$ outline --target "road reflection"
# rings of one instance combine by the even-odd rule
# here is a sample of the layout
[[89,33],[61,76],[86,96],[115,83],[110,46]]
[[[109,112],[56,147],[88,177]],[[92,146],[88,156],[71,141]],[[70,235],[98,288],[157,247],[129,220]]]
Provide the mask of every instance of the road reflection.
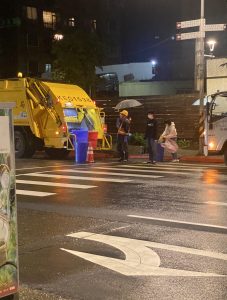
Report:
[[202,179],[203,182],[209,184],[217,184],[219,180],[219,173],[218,171],[213,169],[208,169],[210,170],[206,170],[203,172]]

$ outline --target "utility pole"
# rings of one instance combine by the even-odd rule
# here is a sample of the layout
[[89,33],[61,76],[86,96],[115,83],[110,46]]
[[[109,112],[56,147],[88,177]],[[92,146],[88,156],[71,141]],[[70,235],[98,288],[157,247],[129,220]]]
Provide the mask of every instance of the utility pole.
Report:
[[200,31],[200,38],[196,40],[196,43],[199,43],[199,47],[197,49],[196,55],[199,55],[198,62],[199,62],[198,69],[196,68],[198,70],[199,84],[199,97],[200,101],[199,118],[199,154],[203,154],[204,152],[204,135],[205,125],[204,127],[205,122],[204,101],[204,87],[205,67],[204,49],[205,33],[205,21],[204,17],[205,5],[204,0],[201,0],[201,4]]
[[200,19],[185,21],[181,22],[177,22],[176,27],[179,30],[185,29],[193,27],[199,27],[199,31],[190,32],[186,32],[180,33],[176,35],[176,40],[180,41],[183,40],[194,39],[196,40],[195,47],[195,78],[194,76],[195,84],[195,90],[199,92],[200,105],[199,112],[199,153],[202,154],[207,153],[207,147],[208,147],[205,143],[204,135],[205,125],[204,97],[205,67],[205,54],[204,56],[205,35],[207,31],[222,31],[226,29],[226,24],[206,24],[204,13],[205,9],[205,0],[201,0],[201,14]]

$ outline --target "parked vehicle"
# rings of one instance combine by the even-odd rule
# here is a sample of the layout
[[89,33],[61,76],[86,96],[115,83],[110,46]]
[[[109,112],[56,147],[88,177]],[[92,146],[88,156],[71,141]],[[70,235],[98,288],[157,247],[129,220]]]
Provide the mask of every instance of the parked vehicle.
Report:
[[208,154],[224,154],[225,163],[227,166],[227,92],[220,92],[215,94],[211,95],[211,101],[207,103],[206,111],[205,134],[205,143],[208,149]]
[[96,105],[83,89],[75,85],[49,82],[31,78],[16,78],[10,79],[0,80],[0,102],[15,102],[16,106],[13,111],[14,125],[15,152],[17,158],[27,157],[32,157],[36,150],[44,149],[50,157],[63,158],[72,150],[74,150],[74,141],[75,137],[74,130],[85,129],[98,132],[98,137],[97,150],[108,150],[112,148],[112,138],[106,133],[105,118],[105,114]]

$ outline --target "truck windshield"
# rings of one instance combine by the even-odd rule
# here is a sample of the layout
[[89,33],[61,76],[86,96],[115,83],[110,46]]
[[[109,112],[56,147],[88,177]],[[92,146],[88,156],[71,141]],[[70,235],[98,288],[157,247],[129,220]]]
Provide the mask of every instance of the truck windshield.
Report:
[[215,99],[214,104],[215,104],[213,108],[212,115],[215,117],[223,117],[227,116],[227,97],[217,96]]
[[65,117],[77,117],[77,115],[78,115],[76,110],[73,108],[64,108],[64,113]]

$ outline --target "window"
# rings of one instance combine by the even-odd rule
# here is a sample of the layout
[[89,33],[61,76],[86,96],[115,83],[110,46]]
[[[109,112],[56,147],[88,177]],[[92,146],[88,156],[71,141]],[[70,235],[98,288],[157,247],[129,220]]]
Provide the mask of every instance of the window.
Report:
[[97,29],[97,23],[96,19],[92,19],[94,20],[91,20],[91,26],[94,31]]
[[44,11],[43,12],[43,19],[44,25],[45,27],[55,29],[56,25],[56,14],[54,12]]
[[68,21],[68,26],[73,27],[75,27],[75,18],[71,17],[73,18],[69,18]]
[[26,7],[26,14],[28,19],[33,20],[37,20],[37,8],[33,7],[28,7],[30,6]]
[[51,73],[51,66],[52,68],[51,64],[45,64],[45,72],[47,73]]
[[227,116],[227,97],[218,96],[215,100],[215,102],[214,109],[212,114],[214,115],[212,116]]

